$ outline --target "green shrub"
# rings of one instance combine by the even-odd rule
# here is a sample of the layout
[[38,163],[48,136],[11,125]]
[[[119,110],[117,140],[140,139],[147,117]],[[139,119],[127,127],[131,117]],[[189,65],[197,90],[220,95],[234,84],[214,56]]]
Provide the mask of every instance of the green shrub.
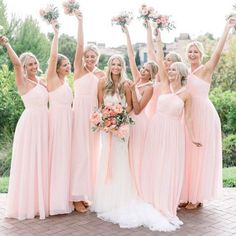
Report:
[[0,193],[7,193],[8,191],[9,178],[7,177],[0,177]]
[[223,139],[223,167],[227,167],[236,166],[236,135],[232,134],[229,135]]
[[216,88],[212,90],[210,94],[210,98],[216,108],[221,120],[222,130],[224,135],[236,133],[236,92],[228,90],[223,92],[220,88]]

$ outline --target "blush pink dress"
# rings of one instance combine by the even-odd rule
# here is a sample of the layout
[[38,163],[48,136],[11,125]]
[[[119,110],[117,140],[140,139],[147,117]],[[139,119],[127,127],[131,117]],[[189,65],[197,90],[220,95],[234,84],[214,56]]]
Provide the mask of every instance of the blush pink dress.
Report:
[[181,202],[191,202],[194,204],[198,202],[202,202],[205,200],[211,200],[216,198],[219,196],[222,189],[222,149],[221,126],[219,117],[215,108],[208,97],[210,86],[210,84],[193,74],[190,74],[187,82],[187,88],[192,96],[192,111],[191,109],[193,124],[193,128],[197,139],[203,146],[199,148],[193,145],[188,137],[186,139],[186,164],[184,182],[181,198]]
[[16,218],[20,220],[31,219],[38,215],[41,220],[48,216],[49,209],[48,202],[48,174],[49,170],[48,157],[48,93],[45,87],[38,83],[37,85],[21,97],[23,101],[25,108],[17,124],[14,137],[9,186],[7,202],[6,217],[12,218]]
[[161,93],[160,88],[160,82],[156,81],[153,86],[153,94],[150,100],[145,108],[145,112],[148,118],[150,119],[156,112],[157,107],[157,103],[158,97],[159,97]]
[[59,87],[49,93],[49,148],[50,170],[50,215],[70,213],[72,209],[69,202],[70,193],[69,192],[70,181],[71,147],[72,123],[72,105],[73,97],[72,92],[66,80],[60,87]]
[[163,94],[159,96],[157,106],[157,111],[150,121],[145,142],[144,153],[142,165],[142,181],[141,183],[144,200],[152,204],[174,223],[174,224],[181,225],[182,223],[176,215],[178,205],[181,192],[184,172],[185,145],[184,128],[181,120],[184,107],[184,101],[177,95],[186,89],[184,87],[176,93]]
[[[141,188],[140,183],[141,179],[141,166],[144,148],[144,144],[147,130],[148,120],[147,116],[145,112],[145,107],[141,112],[140,114],[136,115],[133,113],[131,113],[131,116],[135,122],[135,124],[130,126],[129,150],[129,154],[130,166],[132,177],[134,180],[135,186],[139,195],[141,196]],[[137,98],[139,102],[142,97],[138,89],[138,88],[146,85],[148,84],[140,84],[140,85],[136,87],[136,90]]]
[[96,177],[97,159],[99,151],[99,138],[100,136],[98,132],[92,132],[92,124],[90,121],[90,116],[97,106],[97,91],[98,79],[92,71],[79,78],[74,81],[74,88],[75,96],[73,105],[72,146],[71,180],[71,200],[75,202],[82,201],[91,201],[92,199],[95,183]]

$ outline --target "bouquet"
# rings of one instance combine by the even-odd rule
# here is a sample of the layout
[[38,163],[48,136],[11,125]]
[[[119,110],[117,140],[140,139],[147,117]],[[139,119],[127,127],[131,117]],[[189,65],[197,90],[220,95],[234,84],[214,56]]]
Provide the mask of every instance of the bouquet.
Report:
[[165,29],[169,31],[175,29],[175,27],[174,23],[170,21],[169,16],[165,15],[157,14],[157,15],[152,17],[151,19],[153,23],[155,29],[154,31],[156,35],[157,33],[157,29],[160,29],[161,30]]
[[66,0],[68,1],[64,1],[62,5],[63,5],[64,11],[65,14],[68,15],[73,15],[75,10],[79,9],[80,5],[79,3],[74,0]]
[[133,18],[132,14],[133,13],[124,11],[119,14],[119,15],[112,17],[112,20],[111,18],[112,25],[119,25],[123,27],[127,25],[129,25],[129,24]]
[[[50,4],[44,9],[40,9],[40,15],[43,19],[44,20],[49,24],[53,24],[55,21],[56,23],[59,16],[59,13],[58,8],[53,5],[54,4]],[[57,23],[56,27],[59,28],[59,26]]]
[[117,136],[123,140],[124,142],[129,133],[129,125],[133,125],[134,123],[133,119],[129,116],[125,108],[120,104],[108,104],[106,105],[102,105],[102,107],[93,112],[90,118],[91,121],[94,126],[93,126],[92,130],[94,131],[98,130],[102,130],[108,133],[110,133]]
[[139,10],[140,16],[139,14],[138,19],[143,19],[144,21],[143,25],[146,27],[146,23],[144,22],[148,21],[157,15],[157,13],[154,9],[153,7],[149,7],[145,4],[143,4]]

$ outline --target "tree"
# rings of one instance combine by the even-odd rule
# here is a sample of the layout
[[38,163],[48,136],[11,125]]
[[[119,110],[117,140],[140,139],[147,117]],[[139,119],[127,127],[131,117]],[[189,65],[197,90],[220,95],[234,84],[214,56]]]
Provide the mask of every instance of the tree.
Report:
[[72,67],[72,72],[73,70],[74,59],[76,48],[76,43],[77,45],[75,38],[66,34],[62,34],[59,39],[59,44],[58,49],[59,53],[63,54],[64,55],[68,58],[70,62]]
[[46,36],[46,35],[41,32],[37,21],[30,16],[29,16],[22,22],[21,22],[17,28],[16,34],[12,43],[13,46],[17,54],[20,55],[21,53],[29,51],[36,55],[40,63],[41,68],[43,71],[46,69],[50,51],[50,43]]
[[236,90],[236,35],[232,35],[227,44],[225,48],[225,51],[221,57],[221,59],[213,76],[213,87],[221,87],[222,91],[228,90],[232,90],[232,91]]
[[137,66],[138,68],[141,64],[140,56],[139,51],[139,49],[136,51],[135,60]]

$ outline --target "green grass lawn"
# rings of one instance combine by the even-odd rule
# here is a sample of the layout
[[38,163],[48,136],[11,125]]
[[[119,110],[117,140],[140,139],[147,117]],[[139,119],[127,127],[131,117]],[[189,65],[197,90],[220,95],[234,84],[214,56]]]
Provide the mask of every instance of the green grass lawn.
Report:
[[[232,167],[228,168],[223,168],[223,183],[224,187],[236,187],[236,167]],[[9,178],[7,177],[0,177],[0,193],[7,193],[8,189],[8,184]]]
[[9,178],[7,177],[0,177],[0,193],[7,193],[8,191],[8,186]]
[[236,187],[236,167],[232,167],[228,168],[223,168],[223,183],[224,187]]

